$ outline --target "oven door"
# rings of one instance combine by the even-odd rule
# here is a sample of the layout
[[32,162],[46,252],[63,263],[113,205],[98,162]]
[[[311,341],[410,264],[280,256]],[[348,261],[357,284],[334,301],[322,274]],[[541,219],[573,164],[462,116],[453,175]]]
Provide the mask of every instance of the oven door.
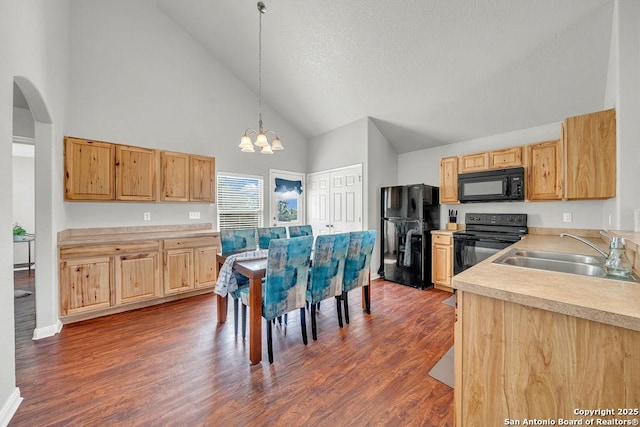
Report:
[[488,238],[481,238],[470,236],[457,236],[454,233],[454,274],[457,274],[475,265],[497,253],[514,243],[515,242]]

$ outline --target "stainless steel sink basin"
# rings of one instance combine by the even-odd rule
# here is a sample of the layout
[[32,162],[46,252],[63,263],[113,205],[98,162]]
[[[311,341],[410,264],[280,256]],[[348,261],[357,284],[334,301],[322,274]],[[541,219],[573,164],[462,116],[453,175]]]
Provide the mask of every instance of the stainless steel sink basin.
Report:
[[585,264],[591,264],[600,266],[604,265],[605,259],[602,257],[577,254],[529,250],[516,250],[514,255],[520,257],[537,258],[541,259],[571,262],[575,262]]
[[640,281],[634,274],[626,278],[608,276],[604,267],[604,258],[599,257],[575,254],[550,252],[544,251],[535,251],[516,249],[511,249],[500,257],[493,261],[493,263],[528,268],[587,276],[629,281],[636,282]]

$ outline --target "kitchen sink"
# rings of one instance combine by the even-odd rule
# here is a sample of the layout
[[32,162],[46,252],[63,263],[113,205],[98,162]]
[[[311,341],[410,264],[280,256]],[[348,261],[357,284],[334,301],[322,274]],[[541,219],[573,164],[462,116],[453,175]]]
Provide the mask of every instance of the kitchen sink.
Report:
[[536,258],[548,260],[575,262],[585,264],[591,264],[600,266],[604,265],[605,259],[604,257],[577,254],[553,252],[530,250],[516,250],[514,255],[519,257]]
[[604,258],[577,254],[549,252],[545,251],[535,251],[516,249],[512,249],[492,262],[494,263],[519,267],[530,268],[549,271],[587,276],[629,281],[636,282],[640,281],[634,274],[626,278],[622,277],[608,276],[604,267]]

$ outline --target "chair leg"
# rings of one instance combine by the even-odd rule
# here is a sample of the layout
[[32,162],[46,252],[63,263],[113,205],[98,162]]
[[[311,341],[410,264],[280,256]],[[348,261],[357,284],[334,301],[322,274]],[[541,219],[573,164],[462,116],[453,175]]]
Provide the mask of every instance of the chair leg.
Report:
[[247,306],[243,304],[242,305],[242,338],[245,339],[246,335],[246,322]]
[[365,305],[365,309],[367,314],[370,314],[370,287],[368,286],[364,286],[364,291]]
[[270,364],[274,363],[273,362],[273,355],[272,334],[272,323],[271,321],[267,321],[267,334],[268,354],[268,359]]
[[318,302],[317,305],[317,310],[320,310],[320,302]]
[[306,320],[306,316],[304,307],[300,308],[301,328],[302,332],[302,336],[304,345],[307,345],[308,341],[307,339]]
[[349,318],[348,299],[348,294],[347,292],[343,292],[342,295],[342,299],[344,303],[345,321],[346,324],[349,324]]
[[342,308],[341,297],[339,296],[335,296],[336,302],[337,314],[339,326],[341,328],[343,328],[342,312]]
[[282,316],[278,316],[277,318],[279,325],[282,325]]
[[288,313],[285,313],[284,317],[284,321],[285,325],[287,324],[288,320]]
[[317,340],[316,318],[316,304],[312,304],[311,307],[311,316],[312,332],[312,336],[314,341]]
[[239,308],[238,305],[239,303],[238,298],[234,298],[234,336],[237,336],[238,334],[238,312]]

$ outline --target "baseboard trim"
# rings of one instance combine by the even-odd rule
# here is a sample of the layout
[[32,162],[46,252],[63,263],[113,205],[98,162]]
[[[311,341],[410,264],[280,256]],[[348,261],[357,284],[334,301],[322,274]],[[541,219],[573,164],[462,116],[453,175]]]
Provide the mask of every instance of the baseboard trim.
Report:
[[64,324],[58,319],[56,324],[40,328],[36,328],[34,331],[33,340],[37,340],[53,336],[60,332]]
[[0,410],[0,427],[5,427],[7,426],[17,410],[23,399],[20,394],[20,390],[17,386],[6,401],[5,401]]

